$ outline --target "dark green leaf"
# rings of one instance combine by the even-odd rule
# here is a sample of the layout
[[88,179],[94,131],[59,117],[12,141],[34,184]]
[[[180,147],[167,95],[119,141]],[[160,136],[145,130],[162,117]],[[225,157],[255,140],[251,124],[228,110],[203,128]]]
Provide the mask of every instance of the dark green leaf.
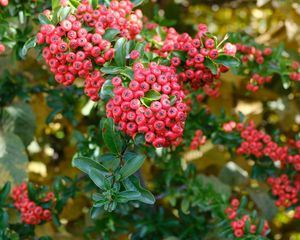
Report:
[[147,204],[154,204],[155,200],[155,198],[152,194],[152,193],[142,187],[141,187],[140,183],[139,178],[133,175],[128,178],[127,178],[122,182],[126,190],[137,191],[141,193],[141,195],[138,200]]
[[39,22],[41,25],[48,24],[52,24],[48,17],[47,16],[43,14],[39,14],[38,17]]
[[110,79],[106,80],[101,88],[100,92],[99,93],[100,98],[103,100],[107,100],[113,97],[114,97],[114,93],[113,91],[114,87]]
[[126,42],[127,42],[126,38],[119,38],[116,42],[114,47],[115,49],[115,55],[114,59],[117,65],[117,66],[124,67],[126,63]]
[[221,54],[217,57],[219,58],[214,59],[214,62],[218,64],[221,64],[228,67],[235,67],[239,66],[240,62],[241,61],[237,58],[236,57],[224,54]]
[[6,182],[0,191],[0,205],[1,203],[1,202],[5,200],[8,196],[10,192],[11,186],[10,182]]
[[129,80],[133,80],[134,78],[134,72],[131,68],[128,68],[124,69],[124,70],[120,72],[120,74],[128,78]]
[[1,234],[1,230],[6,228],[7,226],[8,228],[8,224],[9,218],[8,213],[4,210],[0,209],[0,232]]
[[152,101],[160,100],[161,96],[162,95],[158,92],[152,89],[147,92],[146,93],[144,96],[146,98],[147,98]]
[[205,56],[204,65],[211,70],[212,74],[216,75],[218,71],[217,65],[210,59],[211,58],[206,57]]
[[107,153],[108,154],[104,154],[100,156],[100,160],[103,165],[108,169],[110,169],[114,170],[119,166],[120,162],[120,158],[117,156],[113,154]]
[[101,208],[99,207],[92,207],[90,211],[90,214],[92,219],[96,219],[99,215],[101,211]]
[[19,54],[21,58],[23,58],[24,59],[27,54],[28,50],[31,48],[32,48],[36,46],[36,36],[33,37],[28,39],[25,43]]
[[105,40],[110,41],[110,42],[114,40],[116,36],[120,33],[120,30],[118,29],[113,28],[110,28],[106,29],[106,30],[103,36],[101,37]]
[[145,156],[141,154],[133,152],[126,152],[123,157],[124,161],[125,159],[125,163],[124,165],[120,170],[121,179],[124,179],[135,173],[142,165],[145,159]]
[[181,202],[181,211],[185,214],[189,214],[189,210],[190,204],[189,200],[186,198],[184,198]]
[[106,145],[113,153],[117,154],[121,154],[123,147],[123,140],[121,136],[119,131],[117,130],[113,121],[111,118],[109,118],[103,120],[102,130],[102,134],[104,141]]
[[117,201],[121,203],[125,203],[129,201],[138,200],[139,200],[140,195],[141,196],[140,192],[136,191],[132,191],[128,190],[127,191],[123,191],[118,193],[117,197]]
[[102,165],[94,160],[90,158],[79,156],[75,156],[72,161],[72,166],[77,168],[82,171],[88,174],[91,169],[96,169],[102,173],[105,174],[109,173],[108,172],[108,170]]
[[103,73],[108,74],[118,74],[125,69],[121,67],[109,66],[105,66],[107,67],[103,67],[99,70]]
[[57,14],[58,16],[58,18],[60,22],[66,19],[69,15],[71,11],[71,8],[69,7],[63,7],[59,9]]
[[111,185],[110,181],[107,179],[103,173],[104,172],[99,171],[95,169],[90,169],[90,170],[88,174],[91,179],[99,188],[103,190],[107,190],[110,189]]
[[140,59],[142,59],[144,55],[146,43],[146,41],[142,42],[138,42],[136,45],[135,50],[137,50],[140,54]]
[[172,56],[174,57],[178,57],[179,58],[183,61],[185,61],[187,57],[186,54],[187,56],[186,52],[176,50],[172,52]]
[[171,96],[169,99],[171,106],[173,106],[175,104],[176,100],[176,96]]

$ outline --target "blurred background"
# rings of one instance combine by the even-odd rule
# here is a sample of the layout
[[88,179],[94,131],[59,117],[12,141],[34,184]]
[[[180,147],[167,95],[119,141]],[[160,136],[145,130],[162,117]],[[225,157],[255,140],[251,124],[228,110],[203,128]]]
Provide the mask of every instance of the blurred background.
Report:
[[[145,15],[167,26],[173,26],[180,32],[194,33],[198,23],[206,23],[210,31],[221,38],[228,32],[245,32],[253,36],[258,43],[262,43],[275,48],[280,43],[284,43],[287,51],[296,59],[300,60],[300,1],[282,0],[196,0],[192,1],[184,0],[149,0],[141,7]],[[84,139],[81,133],[88,133],[92,139],[93,127],[86,128],[92,123],[97,122],[97,112],[92,110],[92,104],[86,101],[86,97],[81,97],[77,89],[72,87],[67,90],[50,96],[39,92],[39,88],[46,84],[50,76],[42,62],[37,62],[32,52],[26,61],[18,62],[18,66],[12,70],[17,75],[25,75],[36,92],[31,99],[31,104],[35,113],[37,124],[35,139],[28,147],[30,162],[27,166],[30,180],[37,183],[50,184],[56,175],[64,175],[72,177],[79,173],[76,169],[71,167],[71,161],[74,154],[81,144],[89,144],[88,140]],[[245,85],[249,79],[242,77],[235,76],[229,72],[223,76],[223,83],[221,97],[214,99],[210,98],[207,103],[212,112],[218,115],[222,105],[228,115],[241,111],[245,114],[247,119],[254,119],[257,126],[266,126],[270,125],[274,128],[279,128],[286,135],[292,136],[299,133],[300,115],[300,92],[297,88],[288,90],[283,89],[280,82],[261,90],[257,93],[245,94]],[[45,233],[52,235],[54,239],[82,239],[77,235],[83,231],[83,227],[89,225],[89,202],[87,198],[79,195],[68,203],[61,216],[63,224],[59,232],[50,224],[39,227],[38,231],[41,235]],[[218,174],[227,161],[233,160],[227,151],[208,142],[200,151],[186,153],[186,163],[192,161],[196,164],[199,171],[208,174]],[[275,217],[272,224],[275,229],[274,240],[293,240],[300,239],[300,226],[280,210]],[[147,185],[151,187],[152,172],[150,162],[146,162],[143,167],[143,172]],[[251,165],[243,159],[236,158],[234,161],[245,170],[249,170]],[[0,69],[11,69],[9,59],[0,57]],[[0,169],[0,174],[6,181],[12,176],[6,175],[5,170]],[[55,91],[56,84],[50,79],[53,85],[48,91]],[[119,239],[127,239],[126,235]],[[262,203],[262,207],[269,207]],[[165,20],[161,20],[162,16]]]

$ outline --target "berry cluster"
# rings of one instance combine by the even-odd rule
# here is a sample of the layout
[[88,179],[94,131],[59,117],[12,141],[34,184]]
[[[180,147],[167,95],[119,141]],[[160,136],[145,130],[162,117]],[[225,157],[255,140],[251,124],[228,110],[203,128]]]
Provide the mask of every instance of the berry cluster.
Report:
[[[48,209],[44,209],[29,199],[27,185],[24,181],[22,184],[13,188],[12,193],[12,197],[14,201],[14,205],[21,213],[21,221],[27,224],[35,225],[39,224],[43,221],[48,221],[52,219],[52,214],[50,210]],[[53,201],[55,200],[53,192],[48,192],[41,202],[46,202]]]
[[271,82],[272,78],[272,76],[265,76],[265,77],[258,74],[253,74],[250,81],[247,85],[247,87],[246,85],[247,90],[254,92],[257,92],[259,90],[259,86],[263,85],[263,84]]
[[161,65],[151,62],[146,69],[142,63],[135,63],[133,67],[134,71],[134,80],[131,81],[128,88],[124,87],[125,85],[120,77],[114,77],[111,83],[115,86],[114,90],[115,96],[109,100],[106,106],[107,117],[113,118],[114,122],[118,124],[119,129],[130,136],[134,137],[136,133],[145,133],[145,139],[148,143],[152,143],[154,147],[166,147],[170,145],[178,146],[181,143],[185,120],[186,120],[186,104],[181,101],[184,99],[184,94],[178,82],[178,76],[175,72],[175,68]]
[[290,70],[291,72],[289,75],[290,79],[294,81],[300,81],[300,77],[299,66],[300,66],[299,62],[295,61],[293,61],[290,67],[292,69]]
[[[260,232],[256,232],[258,231],[257,226],[258,223],[256,219],[250,219],[252,218],[248,215],[244,215],[240,217],[238,215],[238,211],[237,211],[240,205],[240,203],[238,199],[232,199],[231,203],[231,207],[226,209],[225,212],[230,220],[232,221],[231,224],[235,237],[239,238],[243,237],[245,233],[250,234],[258,234],[262,236],[266,236],[267,232],[269,229],[269,225],[267,221],[264,222],[264,227],[262,231]],[[248,233],[246,229],[245,230],[246,222],[249,221],[250,223],[250,230]]]
[[244,140],[241,144],[236,150],[237,154],[242,154],[253,155],[258,158],[265,156],[268,156],[271,160],[276,161],[280,161],[282,169],[285,166],[288,155],[288,147],[286,146],[281,147],[277,143],[272,140],[271,136],[263,132],[256,129],[252,120],[248,126],[241,129],[240,132],[241,136]]
[[9,4],[9,1],[7,0],[0,0],[0,6],[5,7]]
[[97,68],[107,62],[114,58],[114,49],[111,42],[104,39],[103,36],[108,28],[114,28],[120,30],[120,35],[129,39],[134,39],[142,28],[142,13],[139,9],[132,12],[133,5],[129,0],[123,1],[111,1],[109,9],[101,4],[94,10],[87,0],[83,0],[81,4],[78,6],[76,14],[71,14],[57,26],[49,24],[42,25],[39,33],[37,33],[37,43],[45,45],[42,52],[42,56],[50,67],[51,72],[55,74],[56,81],[66,86],[71,85],[76,78],[86,79],[85,84],[85,92],[93,100],[98,100],[98,92],[103,83],[103,79]]
[[[272,188],[272,193],[273,195],[279,197],[276,201],[276,205],[279,206],[283,206],[286,208],[288,208],[294,205],[299,202],[298,193],[299,195],[300,189],[300,176],[299,174],[294,177],[293,181],[292,182],[286,174],[283,174],[276,178],[274,177],[269,177],[267,181],[267,182]],[[298,214],[294,216],[299,218]]]
[[1,43],[0,44],[0,54],[4,53],[6,48],[5,49],[5,45]]
[[251,45],[246,45],[238,43],[236,45],[237,52],[240,53],[242,62],[246,63],[255,61],[258,64],[262,64],[266,61],[265,60],[266,57],[271,55],[273,51],[272,50],[271,48],[265,48],[261,50]]
[[206,140],[206,136],[204,136],[202,131],[199,129],[200,130],[196,130],[195,134],[190,145],[190,149],[195,150],[199,148],[201,146],[205,144]]
[[224,123],[222,127],[225,132],[232,132],[235,128],[240,129],[243,127],[241,123],[238,123],[237,125],[237,123],[233,121],[228,121],[230,122]]
[[[217,47],[214,39],[207,36],[207,26],[204,24],[198,24],[198,31],[196,37],[192,38],[188,33],[178,34],[174,28],[166,28],[165,30],[167,34],[166,39],[162,43],[162,48],[152,50],[164,58],[169,54],[172,56],[171,61],[172,66],[177,67],[181,65],[185,69],[179,75],[181,81],[190,83],[191,87],[195,90],[202,87],[208,96],[219,96],[219,89],[221,82],[219,81],[220,73],[230,70],[227,67],[213,63],[216,68],[216,72],[213,73],[205,64],[206,59],[210,62],[218,58],[220,53],[228,55],[234,56],[236,49],[234,45],[230,44],[225,44],[223,48]],[[187,56],[184,63],[178,56],[174,56],[173,51],[183,51]],[[162,40],[158,38],[157,40]]]

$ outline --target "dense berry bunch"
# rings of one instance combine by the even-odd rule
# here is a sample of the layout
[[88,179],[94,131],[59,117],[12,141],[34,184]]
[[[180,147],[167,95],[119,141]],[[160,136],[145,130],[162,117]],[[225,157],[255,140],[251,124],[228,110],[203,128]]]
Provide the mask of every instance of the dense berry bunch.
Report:
[[186,104],[181,101],[184,99],[184,94],[178,82],[178,76],[173,68],[161,65],[151,62],[146,69],[143,64],[135,63],[134,67],[134,80],[131,81],[127,89],[119,76],[112,79],[112,83],[115,87],[114,91],[115,95],[106,105],[107,116],[114,119],[114,122],[118,124],[120,130],[121,130],[130,136],[134,137],[136,133],[145,133],[145,139],[148,143],[152,143],[154,147],[166,147],[170,145],[178,146],[182,139],[181,137],[183,133],[184,125],[186,118]]
[[263,84],[271,82],[272,78],[272,76],[265,76],[265,77],[258,74],[253,74],[250,81],[247,85],[247,87],[246,85],[247,90],[254,92],[258,91],[259,90],[259,86],[263,85]]
[[273,51],[272,50],[271,48],[265,48],[261,50],[255,47],[255,46],[250,45],[238,44],[240,43],[236,44],[237,52],[240,53],[242,62],[246,63],[250,61],[253,61],[257,63],[258,64],[263,64],[265,60],[266,57],[271,55]]
[[90,4],[85,0],[78,6],[76,14],[71,14],[57,26],[49,24],[42,25],[40,31],[37,35],[37,44],[44,44],[42,54],[47,63],[50,67],[51,72],[55,74],[56,81],[66,86],[71,85],[76,78],[81,78],[86,79],[85,86],[85,92],[94,100],[98,100],[97,94],[103,83],[103,79],[97,68],[107,62],[114,58],[114,49],[111,42],[102,38],[108,28],[112,28],[120,30],[120,35],[129,39],[134,39],[142,28],[142,13],[139,9],[132,13],[133,4],[129,0],[123,1],[112,1],[109,8],[101,5],[94,10]]
[[[172,56],[171,63],[173,67],[183,66],[184,71],[179,74],[181,81],[190,83],[191,86],[194,90],[202,87],[208,96],[219,96],[219,89],[221,82],[219,81],[220,73],[228,71],[227,67],[213,63],[210,61],[217,59],[220,54],[224,54],[234,56],[236,49],[234,45],[230,44],[225,44],[223,48],[216,46],[215,40],[207,35],[207,26],[204,24],[198,24],[198,31],[196,37],[192,38],[188,33],[178,34],[174,28],[166,28],[165,30],[167,34],[166,38],[163,42],[161,48],[152,50],[165,58],[169,53]],[[178,56],[174,56],[173,51],[181,51],[185,53],[187,57],[184,63]],[[205,61],[208,61],[215,66],[217,72],[212,72],[212,70],[205,65]]]
[[281,147],[277,143],[272,140],[271,136],[263,132],[256,129],[252,120],[248,126],[242,129],[240,134],[244,141],[241,144],[237,149],[237,154],[242,154],[253,155],[258,158],[263,156],[267,156],[274,161],[281,161],[281,167],[285,166],[288,155],[288,147],[286,146]]
[[[252,219],[249,215],[238,216],[238,209],[240,205],[240,203],[238,199],[232,199],[231,203],[231,207],[226,209],[226,213],[228,217],[232,222],[231,221],[231,226],[235,237],[240,238],[244,236],[244,234],[258,234],[262,236],[266,236],[268,229],[269,231],[269,225],[267,221],[264,222],[264,227],[262,231],[260,232],[256,232],[258,231],[257,226],[258,223],[256,219]],[[250,230],[251,231],[247,232],[246,227],[246,222],[249,221],[250,225]]]
[[[14,205],[21,213],[21,221],[27,224],[35,225],[39,224],[43,221],[48,221],[52,219],[52,214],[50,210],[49,209],[45,209],[38,205],[34,202],[30,200],[28,194],[27,185],[24,181],[21,185],[14,187],[12,193],[12,197],[14,201]],[[53,192],[48,192],[41,201],[42,202],[48,202],[53,201],[55,200]]]
[[202,131],[199,129],[200,130],[196,130],[195,134],[190,145],[190,149],[195,150],[199,148],[201,146],[205,144],[206,140],[206,136],[204,136]]
[[[268,183],[272,188],[272,194],[279,198],[275,201],[277,206],[282,206],[286,208],[288,208],[298,203],[299,201],[298,195],[300,191],[300,176],[299,174],[294,177],[292,181],[289,178],[286,174],[282,174],[282,175],[276,178],[277,177],[269,177],[267,181]],[[300,218],[299,213],[295,215],[296,218]]]

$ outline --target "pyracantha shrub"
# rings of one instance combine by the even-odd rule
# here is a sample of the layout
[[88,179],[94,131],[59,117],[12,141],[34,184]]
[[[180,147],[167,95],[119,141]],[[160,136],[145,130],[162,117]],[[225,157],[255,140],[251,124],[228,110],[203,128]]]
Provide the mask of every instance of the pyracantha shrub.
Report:
[[72,85],[76,78],[86,79],[84,85],[86,94],[94,101],[99,100],[98,93],[104,81],[98,68],[113,59],[115,50],[111,41],[105,39],[105,34],[108,31],[118,31],[122,37],[129,39],[135,39],[141,30],[143,25],[141,19],[143,13],[139,10],[132,11],[133,5],[129,0],[119,2],[113,0],[108,7],[101,5],[96,9],[92,8],[88,1],[82,1],[75,12],[62,21],[56,26],[49,24],[42,25],[39,33],[37,33],[37,43],[43,46],[42,55],[51,71],[55,76],[56,81],[66,86]]

